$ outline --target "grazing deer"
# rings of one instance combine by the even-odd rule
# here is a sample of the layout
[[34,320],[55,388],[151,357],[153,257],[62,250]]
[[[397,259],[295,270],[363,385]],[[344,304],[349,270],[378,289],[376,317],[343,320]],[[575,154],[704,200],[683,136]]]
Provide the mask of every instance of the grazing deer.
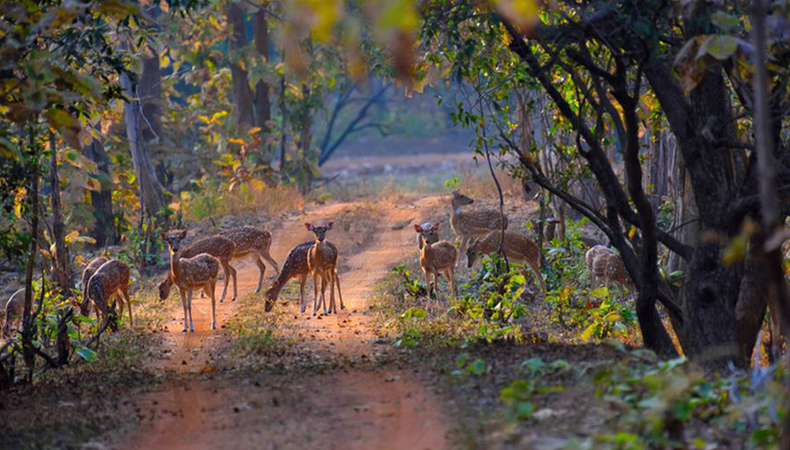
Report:
[[[309,273],[308,262],[308,253],[314,242],[312,241],[307,241],[296,246],[291,249],[276,280],[272,284],[265,294],[266,299],[265,310],[267,313],[271,310],[278,297],[281,290],[290,279],[300,277],[300,289],[301,293],[300,300],[300,306],[304,304],[304,287]],[[305,310],[302,306],[302,312]]]
[[614,251],[601,245],[596,245],[586,252],[585,257],[590,275],[591,285],[593,289],[599,285],[601,281],[608,287],[614,282],[625,288],[633,289],[633,284],[620,256]]
[[457,296],[454,278],[454,269],[457,259],[457,250],[452,244],[446,241],[440,241],[433,243],[428,243],[431,233],[437,232],[440,224],[436,223],[429,229],[425,229],[418,225],[414,225],[415,231],[423,236],[424,244],[420,252],[420,264],[424,274],[426,282],[426,288],[430,296],[431,288],[429,277],[433,275],[434,292],[438,291],[438,274],[443,274],[450,284],[453,298]]
[[259,269],[259,278],[257,287],[255,291],[256,294],[260,292],[266,268],[262,259],[270,263],[278,275],[280,271],[278,264],[270,255],[270,248],[272,240],[271,233],[268,231],[249,226],[243,226],[223,231],[219,235],[231,240],[235,245],[234,259],[242,258],[246,256],[250,256],[254,258],[255,262]]
[[114,306],[111,308],[108,302],[113,296],[117,296],[120,308],[119,317],[123,316],[124,300],[128,306],[130,323],[133,324],[132,310],[131,303],[128,292],[130,276],[130,269],[126,264],[116,259],[110,259],[100,266],[90,278],[88,282],[87,293],[88,298],[92,301],[97,310],[97,314],[102,316],[103,321],[108,320],[110,311],[114,311]]
[[484,239],[473,238],[466,253],[469,268],[471,268],[478,257],[483,254],[488,255],[499,252],[500,241],[502,242],[506,258],[511,262],[524,263],[535,273],[541,288],[541,293],[545,295],[545,284],[540,272],[540,252],[536,243],[527,237],[519,233],[512,231],[505,231],[504,237],[504,241],[502,241],[502,231],[493,231],[487,235]]
[[329,312],[337,313],[337,309],[334,297],[334,290],[336,283],[340,301],[341,310],[344,309],[338,274],[336,269],[338,253],[337,248],[331,243],[325,240],[326,232],[332,229],[333,222],[329,222],[326,226],[314,226],[309,223],[305,223],[305,227],[310,231],[314,233],[315,241],[308,252],[308,268],[313,275],[314,289],[314,307],[313,316],[317,313],[319,307],[318,292],[318,279],[321,278],[321,304],[323,307],[323,314],[327,315],[325,292],[328,283],[330,287],[330,297]]
[[459,249],[460,254],[465,254],[470,239],[474,237],[484,237],[492,231],[501,230],[503,225],[502,220],[504,217],[504,228],[508,227],[508,220],[506,216],[503,217],[500,212],[492,209],[484,209],[480,210],[463,212],[461,209],[462,206],[474,203],[474,200],[462,194],[457,190],[452,193],[451,227],[454,233],[461,238],[461,245]]
[[[233,297],[230,301],[235,301],[237,297],[237,271],[228,263],[234,258],[235,250],[235,244],[231,239],[217,235],[201,239],[193,243],[182,251],[181,257],[186,258],[191,258],[200,254],[205,253],[217,258],[224,273],[225,277],[224,289],[219,301],[223,302],[226,295],[231,276],[233,280]],[[160,300],[164,300],[169,296],[173,283],[172,272],[159,284]]]
[[172,280],[179,290],[184,311],[184,327],[183,332],[189,331],[194,332],[191,310],[192,291],[200,289],[208,293],[211,300],[212,316],[211,330],[216,329],[215,299],[215,288],[221,260],[207,253],[202,253],[189,258],[182,257],[181,242],[187,235],[187,230],[176,230],[166,234],[161,234],[163,240],[167,243],[171,257],[171,276]]
[[0,337],[10,337],[10,332],[12,324],[16,326],[21,319],[23,314],[24,305],[25,289],[23,288],[13,293],[5,304],[1,315],[4,320]]
[[88,283],[90,279],[103,264],[108,261],[107,257],[99,256],[90,261],[83,271],[82,276],[82,286],[83,294],[82,301],[79,305],[81,315],[85,316],[89,316],[90,312],[90,302],[88,294]]

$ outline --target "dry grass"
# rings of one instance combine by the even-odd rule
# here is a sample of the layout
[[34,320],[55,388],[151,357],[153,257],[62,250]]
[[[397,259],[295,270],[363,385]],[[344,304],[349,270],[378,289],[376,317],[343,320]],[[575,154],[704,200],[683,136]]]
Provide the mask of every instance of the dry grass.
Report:
[[304,199],[296,186],[270,186],[258,180],[254,180],[248,183],[236,186],[231,190],[224,187],[224,185],[213,188],[206,187],[195,193],[182,193],[182,202],[185,219],[196,222],[209,217],[220,217],[232,215],[261,214],[272,217],[303,208],[305,203]]
[[[460,171],[458,176],[459,180],[458,189],[465,194],[473,198],[494,199],[498,199],[498,193],[494,182],[487,168],[484,171],[479,168],[474,169],[468,166],[464,166]],[[521,197],[523,194],[523,189],[521,181],[511,176],[509,172],[497,169],[495,172],[505,197]]]

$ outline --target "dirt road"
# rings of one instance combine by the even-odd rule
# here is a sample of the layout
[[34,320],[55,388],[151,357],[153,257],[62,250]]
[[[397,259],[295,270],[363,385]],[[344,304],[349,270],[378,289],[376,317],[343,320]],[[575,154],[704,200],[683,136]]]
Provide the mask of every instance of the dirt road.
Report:
[[[112,440],[111,445],[129,449],[176,448],[257,448],[278,449],[295,448],[350,449],[440,449],[449,447],[449,424],[440,400],[418,381],[410,370],[394,368],[362,369],[343,364],[322,373],[286,373],[265,378],[241,379],[205,376],[207,363],[226,335],[209,329],[211,316],[209,303],[205,298],[193,301],[195,334],[181,334],[182,311],[173,307],[166,338],[171,355],[155,369],[183,372],[183,376],[165,383],[162,389],[137,400],[137,406],[145,417],[141,425],[127,435]],[[376,337],[365,314],[376,285],[396,263],[416,256],[414,232],[410,225],[394,230],[393,224],[437,216],[439,198],[430,197],[409,205],[382,209],[370,233],[360,235],[331,231],[328,238],[339,246],[342,260],[340,275],[346,309],[337,315],[315,318],[306,313],[297,317],[299,332],[306,350],[325,353],[343,360],[367,359],[374,351]],[[287,221],[273,231],[272,255],[281,265],[292,246],[311,238],[302,223],[336,220],[335,228],[343,230],[335,217],[357,204],[335,204],[316,208],[302,216]],[[255,289],[258,274],[255,265],[235,263],[239,276],[239,295],[243,296]],[[238,302],[218,303],[217,318],[220,327],[233,315]],[[298,315],[294,302],[287,305],[281,300],[275,308],[289,308]],[[268,269],[266,286],[274,273]]]

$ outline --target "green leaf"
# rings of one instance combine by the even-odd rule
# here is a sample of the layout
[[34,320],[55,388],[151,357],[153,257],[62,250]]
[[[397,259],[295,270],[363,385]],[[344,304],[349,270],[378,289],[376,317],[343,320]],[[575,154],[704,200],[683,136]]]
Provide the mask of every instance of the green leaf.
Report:
[[730,33],[738,27],[740,23],[739,19],[735,16],[730,14],[725,13],[722,11],[718,11],[711,15],[711,22],[721,30],[725,33]]
[[75,353],[85,360],[91,362],[95,360],[98,354],[93,350],[85,346],[81,346],[76,349]]

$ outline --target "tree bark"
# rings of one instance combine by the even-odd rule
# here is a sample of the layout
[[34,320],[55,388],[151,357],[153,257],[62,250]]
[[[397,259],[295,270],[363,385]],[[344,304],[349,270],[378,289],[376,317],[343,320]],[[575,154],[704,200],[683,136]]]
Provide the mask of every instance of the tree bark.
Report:
[[33,340],[35,333],[35,326],[32,307],[33,301],[33,289],[32,285],[36,254],[38,250],[39,220],[39,185],[37,145],[35,141],[35,133],[31,127],[29,131],[30,144],[29,152],[34,165],[32,172],[30,196],[31,200],[30,222],[31,240],[30,252],[25,274],[25,291],[22,326],[22,356],[27,368],[26,378],[28,382],[32,382],[35,365],[35,350]]
[[142,137],[140,119],[141,121],[141,111],[139,98],[135,93],[134,86],[127,72],[123,72],[120,77],[121,86],[128,101],[124,103],[124,117],[126,125],[127,136],[139,187],[141,204],[144,214],[154,218],[161,211],[165,204],[164,191],[156,177],[154,168],[148,157]]
[[55,244],[54,271],[59,289],[62,295],[66,297],[73,284],[73,272],[70,266],[70,260],[65,240],[65,227],[63,221],[61,206],[59,178],[58,174],[57,151],[55,143],[55,134],[50,132],[49,140],[51,153],[50,160],[50,171],[51,201],[53,224],[53,237]]
[[237,120],[240,130],[245,131],[253,126],[254,122],[253,101],[252,91],[249,85],[247,70],[240,64],[241,58],[240,51],[248,45],[246,29],[246,14],[239,4],[233,2],[228,5],[226,14],[230,32],[229,46],[230,52],[230,62],[234,100],[236,106]]
[[140,79],[139,86],[141,106],[141,111],[143,120],[141,124],[143,140],[147,143],[154,141],[160,141],[164,139],[164,135],[161,121],[162,103],[162,92],[160,66],[160,59],[159,55],[153,47],[149,46],[146,49],[146,55],[142,60],[142,73]]
[[[271,103],[269,98],[270,90],[269,84],[260,79],[256,84],[255,95],[255,125],[263,130],[263,133],[268,133],[269,129],[267,123],[271,118]],[[254,43],[257,51],[267,63],[270,57],[269,48],[269,36],[267,19],[265,10],[261,9],[255,14],[253,23]]]
[[117,243],[117,233],[115,227],[112,200],[112,194],[111,177],[109,167],[109,159],[105,151],[102,143],[96,139],[82,150],[85,155],[96,163],[97,169],[101,175],[101,189],[98,191],[90,190],[91,203],[94,209],[93,214],[95,221],[91,234],[96,240],[96,245],[100,247]]

